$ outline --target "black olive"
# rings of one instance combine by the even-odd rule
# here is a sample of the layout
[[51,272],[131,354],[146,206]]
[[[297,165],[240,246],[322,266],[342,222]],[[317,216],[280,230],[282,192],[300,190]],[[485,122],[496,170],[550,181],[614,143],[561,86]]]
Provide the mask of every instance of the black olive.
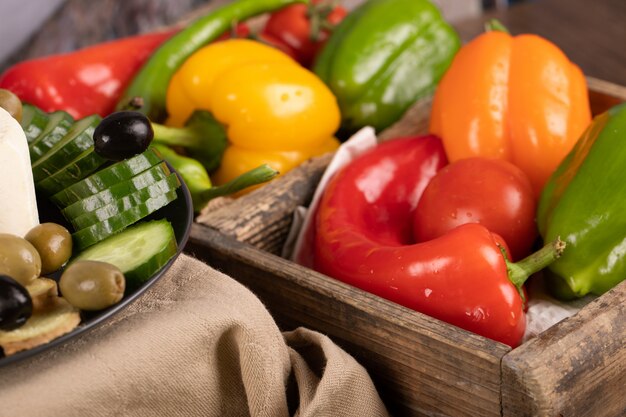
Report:
[[15,329],[21,326],[31,317],[33,307],[31,298],[28,292],[24,287],[7,275],[0,275],[0,330],[6,331]]
[[101,156],[109,160],[118,161],[126,159],[143,152],[147,149],[153,138],[154,134],[151,123],[147,117],[140,112],[130,111],[119,111],[111,114],[104,118],[96,128],[93,136],[94,142],[95,152]]

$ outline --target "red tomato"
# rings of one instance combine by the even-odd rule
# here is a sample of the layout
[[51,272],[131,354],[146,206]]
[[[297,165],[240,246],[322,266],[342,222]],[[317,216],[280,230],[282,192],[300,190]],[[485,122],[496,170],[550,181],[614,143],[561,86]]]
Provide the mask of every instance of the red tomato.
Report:
[[270,46],[274,47],[278,49],[291,57],[297,61],[298,59],[297,53],[289,46],[280,40],[269,34],[265,33],[260,33],[255,36],[251,36],[251,38]]
[[221,41],[236,38],[251,39],[276,48],[287,54],[295,60],[298,60],[295,51],[282,41],[269,34],[263,33],[256,34],[252,32],[249,26],[245,23],[239,23],[232,29],[226,32],[216,39],[216,41]]
[[536,201],[529,179],[519,168],[504,160],[477,157],[457,161],[440,170],[426,188],[415,210],[413,224],[414,237],[418,242],[432,240],[465,223],[480,223],[492,232],[501,236],[508,245],[511,252],[510,257],[516,261],[529,254],[537,235],[535,220]]
[[215,40],[218,41],[225,40],[233,38],[246,38],[250,36],[251,32],[249,26],[245,23],[239,23],[228,31],[225,32],[221,35]]
[[310,5],[300,4],[294,4],[279,10],[270,16],[263,30],[264,34],[271,35],[287,45],[296,53],[298,62],[307,68],[311,65],[318,51],[326,41],[333,27],[339,23],[348,13],[342,6],[331,6],[320,0],[313,0]]

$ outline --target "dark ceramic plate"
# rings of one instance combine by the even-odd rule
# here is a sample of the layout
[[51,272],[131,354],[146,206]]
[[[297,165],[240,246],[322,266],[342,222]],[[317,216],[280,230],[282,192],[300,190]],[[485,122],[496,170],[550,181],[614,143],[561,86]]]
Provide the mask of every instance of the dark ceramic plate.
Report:
[[[5,357],[0,350],[0,367],[26,359],[73,339],[105,322],[130,304],[139,297],[165,274],[182,251],[188,239],[193,217],[193,207],[189,190],[178,173],[182,186],[177,190],[178,198],[167,206],[152,214],[147,220],[166,218],[170,221],[174,229],[178,246],[178,250],[174,257],[160,270],[156,273],[140,287],[126,296],[117,304],[107,309],[87,314],[81,313],[82,322],[74,330],[48,343]],[[50,221],[66,224],[61,217],[59,210],[47,202],[39,201],[39,212],[41,222]]]

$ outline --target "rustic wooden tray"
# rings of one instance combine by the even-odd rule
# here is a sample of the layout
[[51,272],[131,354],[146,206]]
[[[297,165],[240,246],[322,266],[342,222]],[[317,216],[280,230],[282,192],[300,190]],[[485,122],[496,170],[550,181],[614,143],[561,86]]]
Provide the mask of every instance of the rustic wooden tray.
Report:
[[[375,296],[277,256],[285,241],[295,207],[308,204],[316,185],[331,157],[327,155],[312,160],[270,184],[237,200],[222,199],[214,202],[200,215],[193,227],[187,250],[246,285],[258,295],[284,329],[306,326],[326,334],[357,358],[368,370],[393,415],[508,416],[544,415],[549,416],[609,416],[626,415],[626,281],[594,301],[575,314],[515,349],[471,333]],[[426,130],[430,107],[430,100],[423,100],[410,109],[402,120],[381,134],[382,138],[421,133]],[[597,114],[626,99],[626,88],[592,78],[588,80],[592,112]]]

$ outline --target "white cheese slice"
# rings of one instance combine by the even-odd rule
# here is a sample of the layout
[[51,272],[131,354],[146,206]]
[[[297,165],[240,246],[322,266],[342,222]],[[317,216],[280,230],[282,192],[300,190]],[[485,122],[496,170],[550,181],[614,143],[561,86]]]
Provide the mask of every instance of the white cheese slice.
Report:
[[39,224],[38,211],[28,146],[26,137],[19,123],[5,110],[0,107],[0,233],[8,233],[22,237],[32,228]]

